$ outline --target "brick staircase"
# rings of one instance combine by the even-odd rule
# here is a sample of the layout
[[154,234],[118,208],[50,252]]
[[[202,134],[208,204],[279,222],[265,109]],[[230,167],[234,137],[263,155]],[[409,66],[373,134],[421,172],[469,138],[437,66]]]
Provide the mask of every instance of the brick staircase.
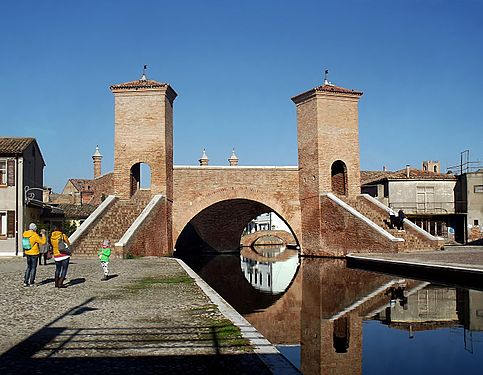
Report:
[[358,196],[351,198],[343,198],[344,201],[370,220],[395,237],[404,239],[404,242],[400,243],[399,247],[401,251],[428,250],[433,250],[438,247],[435,241],[431,241],[418,233],[412,228],[405,224],[405,231],[399,231],[396,229],[391,229],[389,226],[389,216],[387,212],[370,201],[363,196]]
[[89,230],[78,238],[72,246],[73,253],[73,257],[78,258],[96,258],[99,247],[101,243],[104,239],[110,239],[112,246],[120,239],[150,201],[152,197],[150,191],[146,190],[138,190],[132,198],[128,200],[117,200],[89,229]]

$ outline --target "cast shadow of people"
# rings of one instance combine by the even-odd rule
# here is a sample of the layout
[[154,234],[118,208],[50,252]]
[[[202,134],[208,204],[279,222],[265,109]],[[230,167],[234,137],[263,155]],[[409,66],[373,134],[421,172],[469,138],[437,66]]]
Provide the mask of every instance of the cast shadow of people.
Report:
[[87,280],[84,278],[76,278],[71,280],[65,285],[68,286],[72,286],[84,283]]

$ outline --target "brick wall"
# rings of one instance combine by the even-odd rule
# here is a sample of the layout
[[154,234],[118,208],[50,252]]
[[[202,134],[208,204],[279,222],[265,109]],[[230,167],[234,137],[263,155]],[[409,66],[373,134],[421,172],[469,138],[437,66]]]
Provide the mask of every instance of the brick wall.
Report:
[[397,252],[397,244],[384,237],[373,228],[359,218],[357,218],[340,206],[335,203],[327,197],[321,197],[321,246],[318,248],[311,248],[307,246],[302,246],[302,254],[312,256],[344,256],[351,252]]
[[[298,168],[271,168],[211,167],[178,167],[174,169],[173,240],[174,244],[183,229],[193,218],[199,234],[206,234],[206,238],[211,237],[221,237],[217,234],[223,229],[232,233],[227,244],[233,247],[236,242],[238,247],[241,233],[245,225],[258,214],[272,210],[282,217],[294,232],[296,237],[300,238],[301,233],[299,200],[298,195]],[[231,201],[223,205],[213,205],[224,201]],[[238,237],[234,240],[235,232]],[[195,218],[200,212],[202,215]]]
[[[136,256],[171,256],[173,247],[169,237],[167,234],[169,230],[168,226],[167,216],[168,206],[172,204],[165,199],[162,199],[150,213],[140,225],[123,250],[125,257],[129,255]],[[115,252],[120,252],[117,248]]]
[[[297,244],[296,240],[291,233],[285,231],[277,230],[266,230],[264,231],[259,231],[242,236],[240,243],[241,246],[251,246],[255,244],[259,245],[264,244],[277,244],[281,243],[285,244]],[[273,236],[273,239],[268,238]]]
[[131,167],[139,162],[149,165],[151,173],[151,189],[154,194],[163,194],[171,198],[172,192],[172,161],[173,157],[172,142],[172,103],[176,94],[169,86],[152,89],[114,89],[115,103],[115,135],[114,176],[114,189],[116,194],[122,198],[128,198],[132,195],[131,186]]

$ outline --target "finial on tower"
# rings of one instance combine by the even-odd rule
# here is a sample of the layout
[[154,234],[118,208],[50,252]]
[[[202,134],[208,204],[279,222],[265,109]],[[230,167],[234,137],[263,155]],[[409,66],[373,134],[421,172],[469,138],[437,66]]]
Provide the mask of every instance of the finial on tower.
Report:
[[237,166],[239,160],[235,153],[235,149],[233,147],[232,152],[232,153],[229,159],[228,159],[230,167],[231,166]]
[[200,159],[199,160],[199,165],[202,166],[207,166],[209,161],[207,154],[205,149],[203,149],[202,155]]
[[330,84],[330,83],[328,79],[329,70],[326,69],[324,73],[324,85],[326,85]]
[[142,75],[140,79],[142,81],[146,81],[147,79],[146,75],[147,65],[145,65],[144,64],[143,69]]

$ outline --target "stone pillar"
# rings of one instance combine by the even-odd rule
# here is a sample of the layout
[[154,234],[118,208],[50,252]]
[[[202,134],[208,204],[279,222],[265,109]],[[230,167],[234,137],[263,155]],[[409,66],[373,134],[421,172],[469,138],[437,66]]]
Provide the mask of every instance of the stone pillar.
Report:
[[363,93],[335,86],[327,81],[323,85],[291,98],[296,106],[298,130],[299,183],[302,220],[302,249],[319,249],[321,245],[320,222],[321,217],[320,202],[320,193],[331,192],[337,186],[335,193],[349,197],[360,194],[360,168],[358,126],[358,100]]
[[114,155],[114,194],[123,199],[129,199],[134,192],[132,188],[132,171],[137,171],[141,162],[147,164],[151,169],[151,193],[156,194],[163,194],[171,203],[173,194],[173,103],[177,94],[168,84],[146,79],[144,75],[141,80],[134,81],[110,86],[115,99],[115,132]]
[[92,156],[94,167],[94,178],[97,178],[101,176],[101,166],[102,156],[99,150],[99,146],[97,144],[95,152]]

